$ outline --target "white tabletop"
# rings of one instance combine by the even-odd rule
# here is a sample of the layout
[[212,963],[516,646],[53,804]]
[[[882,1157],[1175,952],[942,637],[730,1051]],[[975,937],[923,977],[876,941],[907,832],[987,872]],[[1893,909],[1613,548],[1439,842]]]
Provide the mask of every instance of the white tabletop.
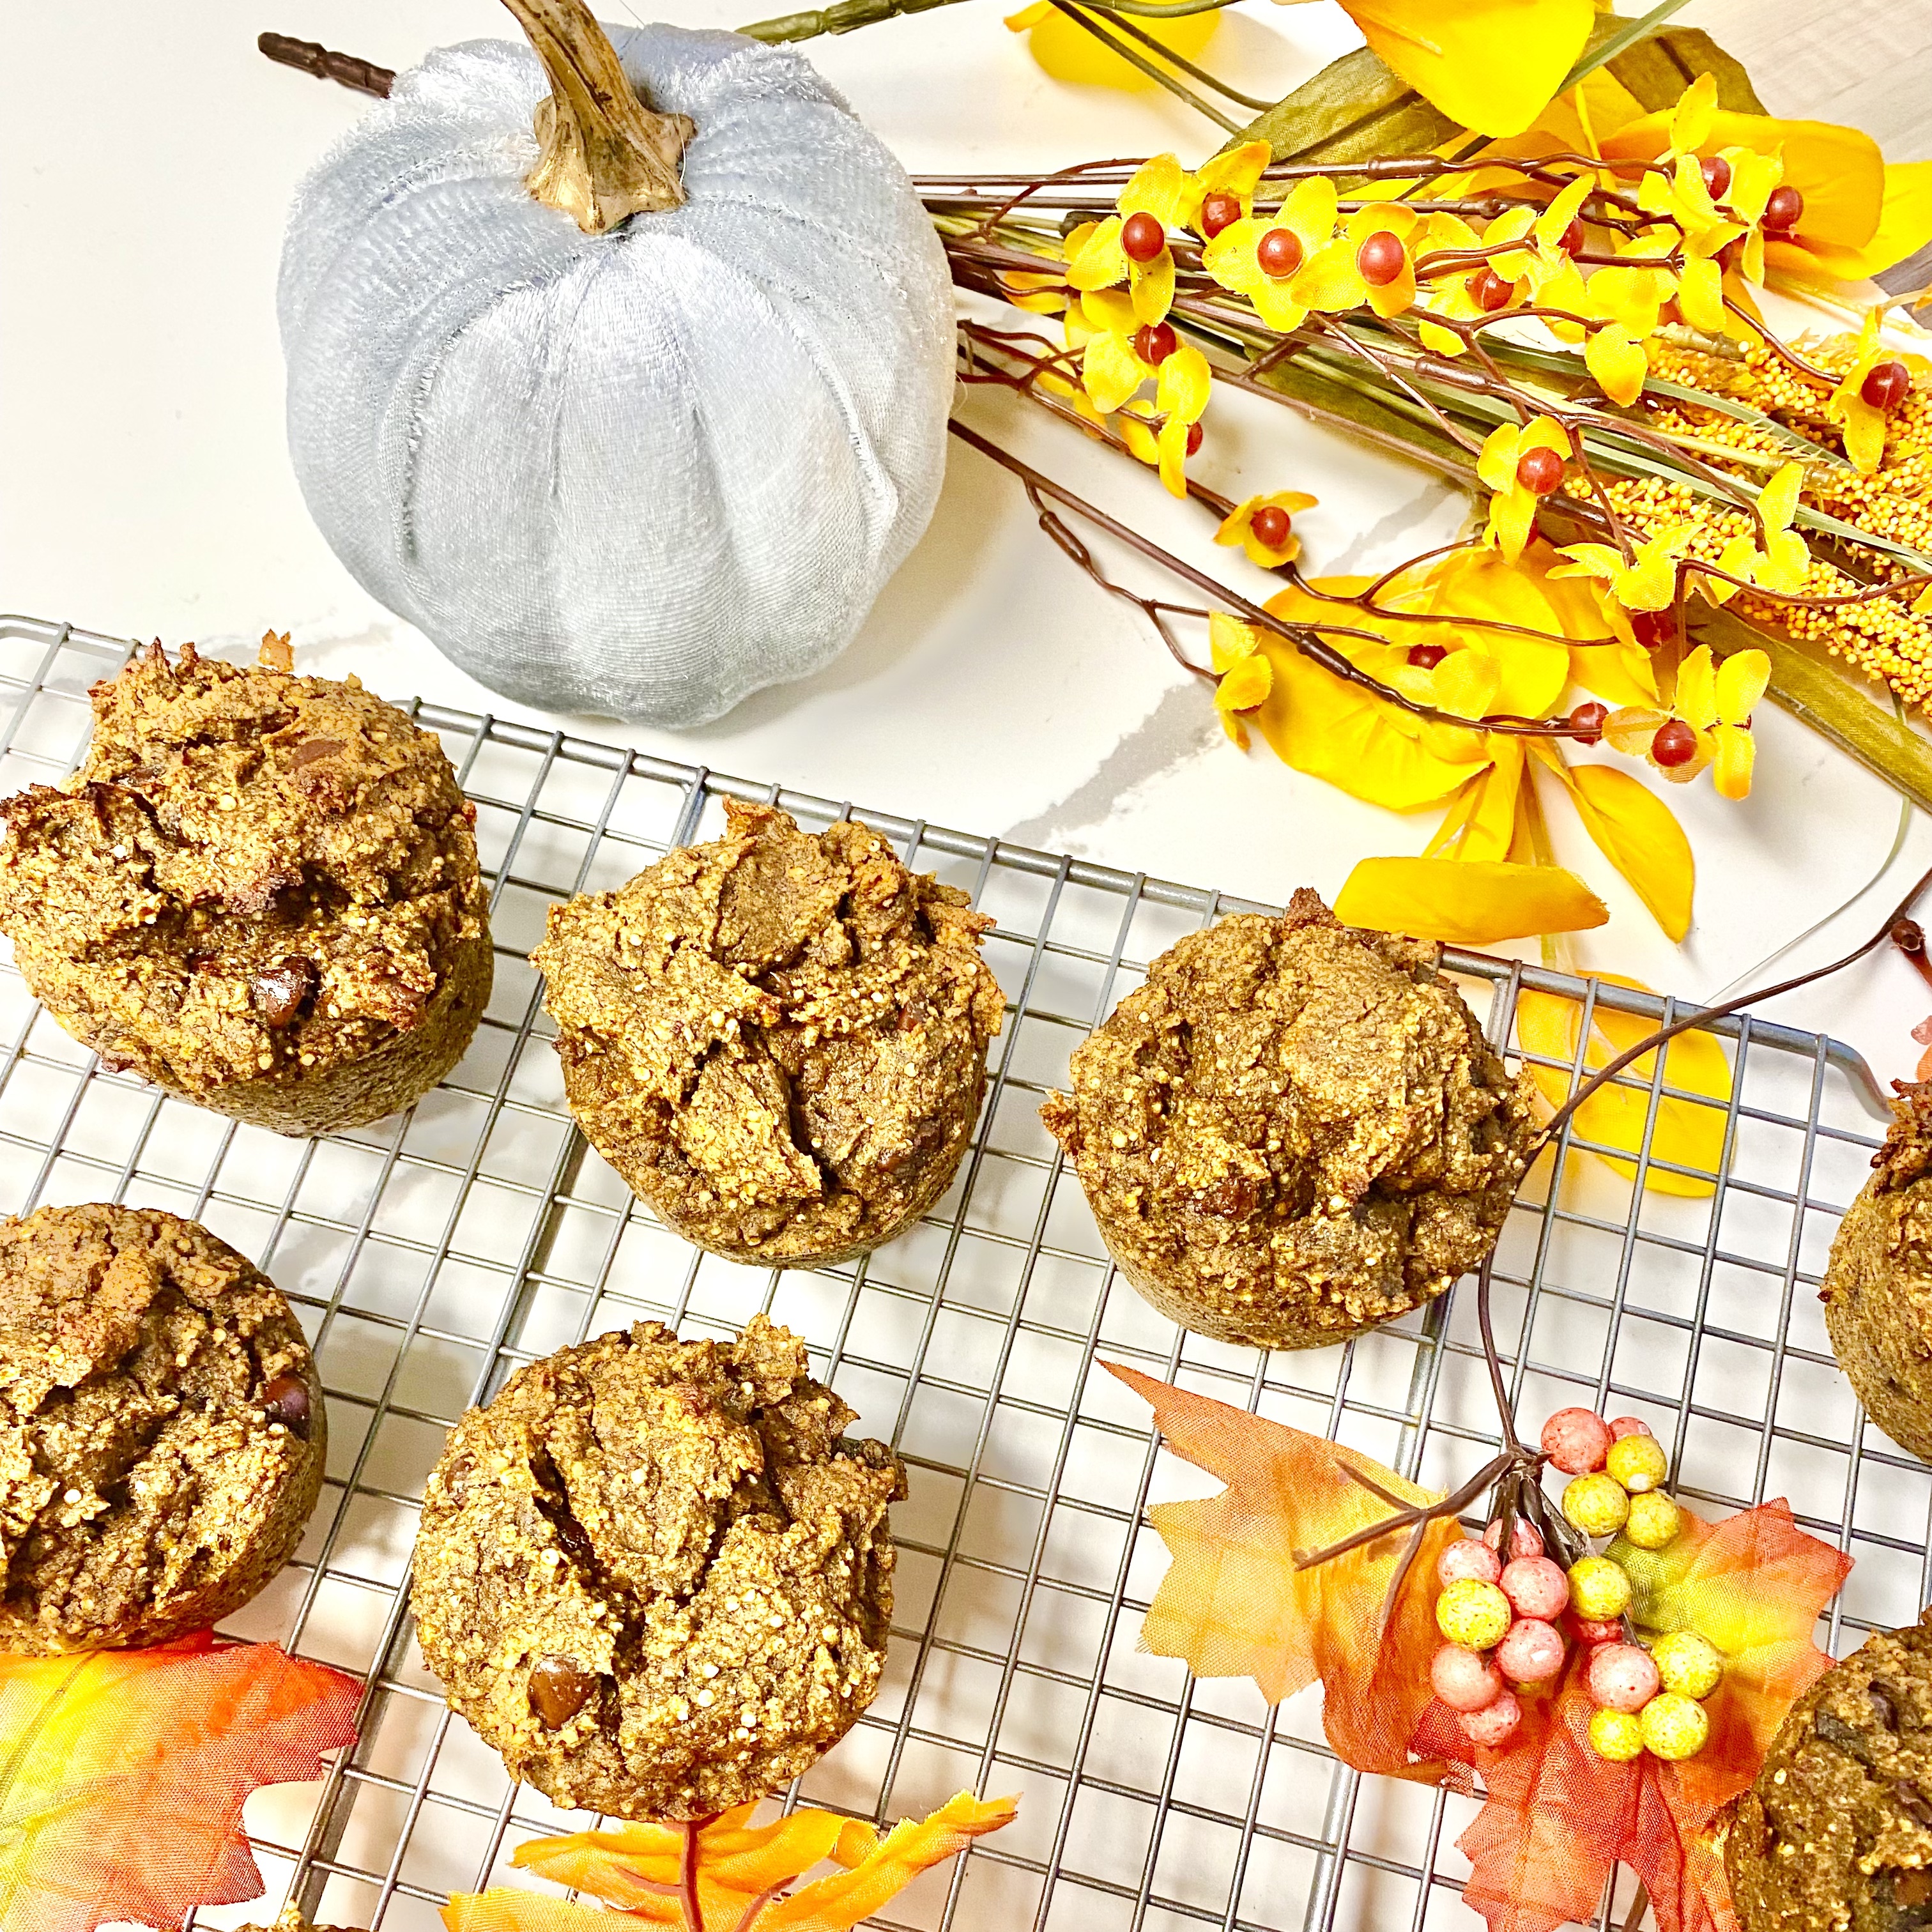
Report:
[[[435,44],[507,31],[495,0],[288,0],[156,10],[142,0],[69,0],[58,8],[12,7],[0,81],[0,606],[118,634],[235,646],[270,627],[292,629],[304,665],[473,710],[532,716],[479,688],[355,586],[310,524],[286,464],[273,291],[284,209],[298,175],[367,102],[262,60],[254,36],[271,27],[400,67]],[[1177,670],[1136,616],[1088,584],[1038,533],[1010,478],[956,447],[937,520],[844,658],[817,678],[758,695],[714,727],[680,735],[599,720],[544,721],[738,773],[1274,902],[1305,883],[1332,894],[1360,856],[1420,850],[1436,815],[1394,816],[1226,744],[1201,690]],[[1842,900],[1890,848],[1898,807],[1887,788],[1780,713],[1760,711],[1759,788],[1746,804],[1726,806],[1702,783],[1672,792],[1700,860],[1696,926],[1681,950],[1668,944],[1562,806],[1551,812],[1559,850],[1611,904],[1611,922],[1574,942],[1571,958],[1691,996],[1711,993]],[[1215,130],[1167,98],[1064,88],[1041,75],[988,0],[812,44],[810,54],[911,168],[1005,167],[1174,148],[1193,160],[1216,145]],[[1857,122],[1900,160],[1932,153],[1932,124],[1918,110],[1932,55],[1932,8],[1852,0],[1695,0],[1680,19],[1709,28],[1748,63],[1774,110]],[[1218,399],[1197,473],[1222,489],[1310,488],[1324,502],[1299,521],[1316,570],[1382,566],[1454,531],[1466,503],[1420,473],[1349,447],[1278,409]],[[1152,480],[1011,402],[973,395],[970,419],[1254,592],[1261,582]],[[1907,1036],[1932,997],[1902,961],[1888,956],[1782,1004],[1780,1016],[1849,1037],[1885,1077],[1908,1074],[1918,1051]],[[1252,92],[1283,92],[1354,40],[1337,8],[1249,4],[1224,20],[1212,58]],[[1870,924],[1932,852],[1922,822],[1886,884],[1797,956],[1821,958]],[[686,0],[682,20],[730,26],[759,0]]]

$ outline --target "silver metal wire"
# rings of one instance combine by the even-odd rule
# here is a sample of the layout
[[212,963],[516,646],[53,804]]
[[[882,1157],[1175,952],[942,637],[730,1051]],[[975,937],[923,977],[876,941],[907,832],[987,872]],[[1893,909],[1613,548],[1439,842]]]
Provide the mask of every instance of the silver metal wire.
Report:
[[[412,1643],[405,1586],[419,1494],[448,1426],[518,1366],[586,1335],[645,1316],[719,1335],[762,1310],[807,1337],[815,1368],[908,1462],[894,1646],[884,1690],[856,1730],[784,1797],[884,1821],[925,1811],[961,1788],[1022,1793],[1019,1821],[902,1894],[880,1925],[982,1932],[1458,1925],[1465,1799],[1350,1772],[1327,1752],[1312,1694],[1270,1711],[1247,1680],[1199,1680],[1136,1645],[1165,1560],[1147,1505],[1213,1485],[1157,1449],[1144,1408],[1100,1366],[1115,1360],[1356,1445],[1422,1481],[1450,1487],[1492,1454],[1497,1433],[1472,1309],[1454,1296],[1344,1348],[1263,1355],[1177,1331],[1114,1277],[1076,1183],[1036,1115],[1074,1046],[1181,933],[1251,903],[868,811],[908,861],[966,886],[999,922],[986,947],[1011,1003],[976,1140],[952,1190],[916,1231],[856,1265],[818,1271],[748,1270],[689,1250],[634,1200],[570,1123],[527,955],[558,898],[616,884],[675,844],[715,830],[724,796],[773,797],[813,827],[848,808],[552,732],[412,704],[445,744],[477,809],[499,958],[496,989],[475,1046],[448,1082],[406,1115],[324,1142],[286,1141],[198,1111],[102,1068],[37,1008],[9,966],[0,981],[0,1209],[112,1198],[194,1215],[258,1262],[295,1301],[316,1344],[329,1400],[330,1480],[298,1561],[230,1627],[367,1676],[360,1740],[320,1784],[258,1794],[248,1819],[269,1889],[330,1924],[429,1932],[448,1892],[507,1882],[518,1843],[578,1822],[522,1786],[445,1707]],[[1876,1145],[1882,1099],[1862,1060],[1837,1042],[1744,1017],[1720,1025],[1733,1070],[1727,1103],[1674,1090],[1653,1056],[1619,1086],[1642,1122],[1641,1186],[1598,1157],[1574,1120],[1527,1185],[1499,1249],[1494,1300],[1510,1392],[1527,1425],[1570,1400],[1643,1415],[1670,1451],[1679,1496],[1719,1511],[1786,1494],[1803,1522],[1858,1559],[1820,1636],[1840,1652],[1932,1597],[1932,1473],[1868,1429],[1831,1357],[1813,1292],[1830,1238]],[[125,662],[127,643],[40,620],[0,617],[0,791],[59,778],[85,746],[88,685]],[[1469,953],[1448,958],[1503,1042],[1526,991],[1654,1018],[1670,1003]],[[1707,1165],[1666,1159],[1652,1138],[1664,1113],[1717,1125]],[[264,1905],[204,1911],[196,1924],[222,1928],[272,1915]]]

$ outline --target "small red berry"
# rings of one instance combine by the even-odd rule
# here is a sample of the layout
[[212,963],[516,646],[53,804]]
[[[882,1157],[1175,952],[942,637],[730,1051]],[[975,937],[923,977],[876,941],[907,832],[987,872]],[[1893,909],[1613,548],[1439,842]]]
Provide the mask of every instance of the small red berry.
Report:
[[1268,505],[1256,510],[1251,520],[1250,527],[1257,542],[1265,549],[1279,551],[1288,542],[1292,526],[1289,513],[1278,506]]
[[1613,1442],[1632,1435],[1652,1435],[1649,1425],[1641,1418],[1630,1414],[1611,1419],[1610,1426]]
[[1762,226],[1767,233],[1788,233],[1796,229],[1804,212],[1804,199],[1800,190],[1788,185],[1780,185],[1770,192],[1762,216]]
[[1580,1406],[1569,1406],[1555,1412],[1546,1420],[1540,1435],[1540,1446],[1556,1469],[1568,1475],[1580,1475],[1602,1469],[1610,1442],[1607,1426],[1596,1413]]
[[1161,322],[1144,325],[1137,331],[1133,339],[1134,352],[1139,360],[1150,366],[1157,367],[1174,352],[1178,344],[1175,332],[1170,325]]
[[1871,406],[1888,415],[1896,410],[1910,394],[1911,386],[1910,375],[1905,364],[1896,360],[1876,364],[1864,377],[1860,389],[1861,398]]
[[1198,421],[1189,425],[1185,447],[1186,456],[1191,457],[1198,453],[1204,442],[1204,433],[1201,424]]
[[1120,242],[1124,250],[1132,260],[1142,263],[1150,262],[1160,255],[1166,244],[1165,232],[1161,224],[1152,215],[1142,211],[1127,216],[1120,232]]
[[[1520,1518],[1512,1525],[1510,1551],[1510,1560],[1541,1556],[1545,1550],[1542,1536],[1534,1524]],[[1501,1551],[1503,1526],[1500,1521],[1490,1523],[1484,1532],[1483,1540],[1492,1551]]]
[[1224,192],[1210,193],[1203,199],[1201,211],[1201,227],[1204,235],[1210,239],[1241,218],[1241,205],[1238,196]]
[[1568,722],[1570,736],[1582,743],[1594,743],[1600,740],[1609,712],[1607,706],[1600,702],[1591,701],[1576,706],[1569,715]]
[[1409,664],[1426,670],[1432,670],[1442,663],[1448,654],[1446,646],[1424,643],[1412,646],[1406,655]]
[[1586,235],[1584,225],[1580,218],[1572,218],[1556,244],[1561,251],[1574,257],[1580,253],[1586,244]]
[[1698,746],[1697,734],[1693,727],[1682,720],[1671,719],[1659,727],[1652,740],[1650,754],[1659,766],[1673,768],[1687,764],[1695,756]]
[[1357,266],[1365,281],[1376,286],[1386,286],[1395,282],[1401,274],[1407,258],[1401,242],[1395,235],[1387,230],[1378,230],[1368,236],[1357,250]]
[[1495,313],[1506,308],[1515,293],[1515,284],[1501,277],[1493,268],[1486,266],[1466,279],[1466,290],[1477,307],[1485,313]]
[[1702,158],[1699,166],[1708,192],[1714,201],[1721,198],[1728,190],[1732,178],[1732,168],[1727,160],[1720,155]]
[[1302,242],[1292,230],[1276,226],[1265,232],[1257,243],[1257,261],[1263,272],[1274,280],[1284,280],[1293,275],[1300,266],[1305,256]]
[[1534,496],[1545,496],[1554,491],[1561,482],[1564,469],[1564,459],[1556,451],[1539,446],[1524,452],[1516,466],[1516,478],[1519,484]]
[[1645,650],[1654,652],[1673,640],[1676,629],[1676,613],[1672,608],[1662,610],[1639,610],[1630,614],[1629,621],[1635,641]]

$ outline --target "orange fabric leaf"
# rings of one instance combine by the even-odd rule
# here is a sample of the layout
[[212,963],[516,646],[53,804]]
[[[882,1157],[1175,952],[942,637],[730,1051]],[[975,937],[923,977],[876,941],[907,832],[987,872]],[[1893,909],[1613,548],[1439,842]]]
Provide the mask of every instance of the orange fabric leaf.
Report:
[[1110,1372],[1150,1402],[1168,1450],[1226,1483],[1220,1496],[1154,1505],[1148,1514],[1173,1558],[1143,1624],[1142,1645],[1155,1654],[1183,1658],[1198,1676],[1250,1676],[1271,1703],[1318,1679],[1324,1684],[1324,1728],[1335,1751],[1358,1770],[1431,1778],[1440,1766],[1410,1762],[1407,1744],[1431,1698],[1428,1666],[1439,1641],[1433,1620],[1436,1559],[1460,1526],[1446,1519],[1430,1522],[1384,1633],[1383,1607],[1406,1534],[1388,1536],[1305,1572],[1294,1569],[1295,1552],[1321,1549],[1390,1515],[1390,1507],[1344,1472],[1352,1468],[1408,1504],[1436,1498],[1354,1450],[1107,1363]]
[[[558,1883],[589,1892],[638,1922],[684,1928],[686,1932],[844,1932],[880,1910],[920,1872],[962,1851],[974,1839],[1001,1828],[1017,1814],[1016,1798],[981,1801],[962,1792],[922,1820],[904,1820],[884,1838],[865,1824],[820,1810],[803,1809],[759,1828],[748,1823],[757,1807],[744,1805],[694,1827],[645,1822],[534,1840],[519,1847],[512,1863]],[[442,1916],[452,1932],[608,1932],[610,1915],[544,1894],[496,1887],[483,1894],[453,1895]],[[694,1833],[700,1927],[690,1928],[680,1898],[686,1851]],[[826,1860],[844,1868],[781,1898],[783,1888]]]
[[325,1753],[352,1743],[361,1684],[342,1672],[290,1657],[273,1644],[220,1644],[205,1632],[153,1648],[44,1658],[0,1657],[0,1814],[8,1822],[0,1842],[0,1916],[34,1932],[87,1932],[102,1922],[129,1920],[172,1932],[196,1906],[237,1903],[261,1897],[264,1887],[242,1827],[242,1802],[258,1786],[316,1778]]
[[1670,940],[1682,941],[1690,923],[1695,875],[1694,858],[1688,838],[1665,802],[1631,775],[1607,765],[1568,766],[1553,750],[1533,740],[1532,747],[1563,784],[1592,840],[1633,888]]
[[[1731,1084],[1730,1064],[1714,1036],[1694,1030],[1677,1036],[1665,1048],[1664,1086],[1707,1097],[1714,1106],[1660,1094],[1651,1145],[1652,1157],[1714,1175],[1722,1155]],[[1554,1066],[1525,1061],[1534,1082],[1552,1108],[1567,1100],[1576,1057],[1581,1006],[1567,996],[1525,989],[1519,996],[1516,1011],[1516,1035],[1521,1051],[1562,1063]],[[1633,1087],[1610,1082],[1582,1104],[1574,1118],[1575,1132],[1586,1141],[1636,1154],[1642,1147],[1655,1060],[1654,1050],[1634,1061],[1621,1077],[1641,1083]],[[1583,1074],[1598,1070],[1655,1029],[1649,1018],[1616,1011],[1600,1003],[1594,1006]],[[1714,1192],[1714,1181],[1652,1166],[1646,1168],[1646,1184],[1658,1192],[1700,1198]],[[1604,983],[1648,992],[1640,981],[1601,974]],[[1634,1162],[1604,1156],[1617,1172],[1634,1178]]]
[[1725,1674],[1705,1706],[1712,1718],[1711,1739],[1696,1758],[1672,1766],[1647,1755],[1619,1765],[1598,1758],[1586,1742],[1592,1710],[1580,1646],[1553,1692],[1523,1695],[1524,1723],[1503,1750],[1480,1750],[1469,1744],[1443,1706],[1432,1705],[1416,1735],[1416,1750],[1480,1769],[1487,1800],[1459,1844],[1473,1868],[1462,1897],[1495,1932],[1541,1932],[1593,1918],[1613,1864],[1628,1864],[1649,1891],[1660,1932],[1735,1932],[1713,1828],[1726,1804],[1752,1781],[1775,1730],[1793,1702],[1830,1664],[1811,1640],[1817,1617],[1852,1567],[1848,1557],[1797,1528],[1787,1504],[1779,1500],[1712,1524],[1686,1514],[1678,1537],[1662,1552],[1642,1552],[1619,1540],[1610,1553],[1632,1570],[1634,1618],[1642,1636],[1694,1627],[1724,1653]]

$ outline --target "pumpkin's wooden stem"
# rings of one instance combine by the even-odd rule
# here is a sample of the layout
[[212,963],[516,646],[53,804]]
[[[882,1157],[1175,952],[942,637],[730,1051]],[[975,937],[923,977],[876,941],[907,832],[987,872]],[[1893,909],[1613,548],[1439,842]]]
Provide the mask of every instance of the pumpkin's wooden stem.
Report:
[[680,175],[680,158],[696,128],[688,116],[658,113],[640,100],[610,42],[584,0],[503,0],[523,28],[550,78],[553,94],[538,105],[533,121],[542,155],[525,182],[533,197],[570,215],[586,233],[602,232],[636,213],[677,206],[685,200]]

